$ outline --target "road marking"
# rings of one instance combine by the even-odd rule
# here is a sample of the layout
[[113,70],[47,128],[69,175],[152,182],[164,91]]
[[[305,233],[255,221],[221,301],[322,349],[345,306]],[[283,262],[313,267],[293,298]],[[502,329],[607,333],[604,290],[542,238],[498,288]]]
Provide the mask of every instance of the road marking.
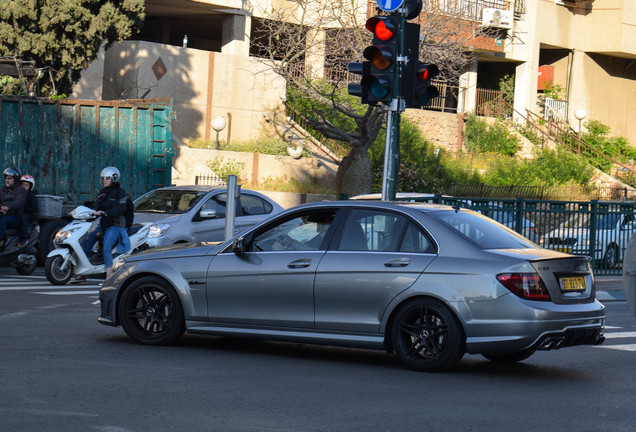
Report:
[[594,347],[603,348],[617,350],[633,352],[636,352],[636,344],[629,344],[611,345],[607,345],[603,344],[601,345],[597,345]]
[[619,338],[621,338],[636,337],[636,332],[612,332],[608,333],[605,333],[605,335],[606,339]]

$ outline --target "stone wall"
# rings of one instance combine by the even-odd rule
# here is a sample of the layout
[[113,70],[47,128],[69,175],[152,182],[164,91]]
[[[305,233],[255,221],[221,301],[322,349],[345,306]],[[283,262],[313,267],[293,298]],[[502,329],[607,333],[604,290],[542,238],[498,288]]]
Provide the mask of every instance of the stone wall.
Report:
[[[418,125],[424,136],[436,148],[442,148],[453,152],[461,149],[461,131],[460,127],[463,127],[463,123],[456,113],[444,113],[435,111],[425,110],[409,109],[404,112],[404,116]],[[459,116],[463,116],[462,112]]]

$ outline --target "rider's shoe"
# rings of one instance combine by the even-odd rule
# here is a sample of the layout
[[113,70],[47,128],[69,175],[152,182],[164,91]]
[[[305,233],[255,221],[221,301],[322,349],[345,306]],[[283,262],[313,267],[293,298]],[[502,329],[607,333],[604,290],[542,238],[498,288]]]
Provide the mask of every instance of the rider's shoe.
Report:
[[78,276],[74,276],[69,282],[69,283],[74,284],[79,284],[85,282],[87,280],[85,276],[81,276],[77,275]]

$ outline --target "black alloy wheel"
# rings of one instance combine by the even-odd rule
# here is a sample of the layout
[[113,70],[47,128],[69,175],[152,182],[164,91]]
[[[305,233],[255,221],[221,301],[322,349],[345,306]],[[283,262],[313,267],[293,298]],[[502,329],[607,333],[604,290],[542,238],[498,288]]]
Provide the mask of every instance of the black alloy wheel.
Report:
[[453,314],[441,302],[428,298],[418,298],[407,303],[399,311],[395,317],[392,327],[392,342],[397,357],[408,367],[416,370],[434,372],[447,370],[455,365],[463,356],[465,348],[465,338],[462,328]]
[[185,332],[184,312],[179,298],[175,290],[163,279],[152,276],[147,276],[135,281],[125,289],[120,301],[118,311],[119,321],[128,336],[137,342],[150,345],[165,345],[173,343]]

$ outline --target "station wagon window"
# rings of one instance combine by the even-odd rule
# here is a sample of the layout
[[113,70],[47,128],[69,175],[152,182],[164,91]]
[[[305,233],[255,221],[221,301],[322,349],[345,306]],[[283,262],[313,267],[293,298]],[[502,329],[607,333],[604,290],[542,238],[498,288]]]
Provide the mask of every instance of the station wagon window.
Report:
[[275,226],[268,228],[255,236],[251,244],[250,251],[302,251],[321,250],[326,248],[325,239],[337,212],[333,210],[322,210],[322,211],[306,213],[287,220]]
[[257,215],[268,214],[272,212],[273,208],[271,204],[264,200],[259,197],[251,195],[245,194],[240,194],[240,203],[243,215]]
[[393,252],[397,251],[406,252],[432,252],[433,244],[426,235],[403,215],[383,211],[355,209],[351,213],[343,232],[338,250],[345,251],[376,251]]

